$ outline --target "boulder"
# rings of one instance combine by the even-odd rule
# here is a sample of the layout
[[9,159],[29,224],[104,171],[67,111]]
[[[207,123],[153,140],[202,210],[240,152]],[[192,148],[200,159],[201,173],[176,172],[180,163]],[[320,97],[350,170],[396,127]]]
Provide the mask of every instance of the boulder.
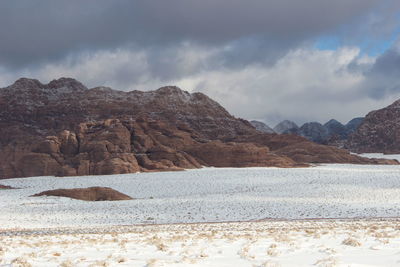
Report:
[[64,197],[81,200],[90,201],[111,201],[126,200],[130,200],[134,199],[129,196],[119,192],[111,188],[105,187],[91,187],[87,188],[83,188],[65,189],[60,189],[45,191],[34,195],[31,197],[48,196],[53,196]]

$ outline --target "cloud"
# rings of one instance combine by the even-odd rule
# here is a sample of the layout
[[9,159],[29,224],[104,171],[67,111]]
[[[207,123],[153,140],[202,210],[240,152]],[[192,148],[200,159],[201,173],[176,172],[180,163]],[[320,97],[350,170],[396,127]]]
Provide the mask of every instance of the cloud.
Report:
[[365,70],[364,74],[367,78],[360,88],[362,92],[368,94],[371,98],[380,99],[387,97],[391,95],[398,95],[400,92],[400,50],[396,44],[395,46],[390,49],[381,55],[377,57],[375,63]]
[[235,56],[256,59],[252,48],[261,53],[270,54],[289,49],[308,39],[327,32],[365,17],[374,8],[381,5],[382,1],[372,0],[340,0],[332,1],[310,0],[250,0],[246,1],[238,0],[171,0],[167,1],[155,0],[142,1],[138,0],[117,0],[113,1],[103,0],[72,0],[64,1],[42,0],[33,1],[29,0],[2,0],[0,4],[0,61],[3,66],[18,68],[61,59],[72,53],[88,51],[120,48],[131,45],[142,48],[149,47],[161,50],[166,46],[180,44],[183,40],[210,46],[219,46],[231,43],[234,53],[230,54],[231,58]]
[[[111,51],[107,50],[83,54],[77,58],[73,57],[56,63],[46,64],[32,70],[27,69],[24,73],[14,74],[0,71],[0,79],[9,79],[10,83],[19,76],[37,77],[45,83],[56,77],[67,76],[74,77],[91,87],[102,85],[122,90],[151,90],[168,84],[177,85],[186,90],[203,92],[218,101],[236,116],[251,119],[261,119],[272,125],[283,119],[290,119],[301,123],[307,121],[317,121],[324,122],[332,118],[345,122],[356,116],[363,116],[372,109],[383,107],[400,95],[397,93],[378,98],[371,97],[364,85],[369,83],[371,70],[378,67],[381,58],[377,59],[361,55],[358,47],[344,47],[335,51],[314,49],[310,47],[293,50],[281,58],[273,66],[257,63],[247,65],[243,68],[228,68],[218,63],[227,48],[214,49],[210,50],[204,47],[195,47],[189,44],[182,44],[177,49],[169,49],[168,56],[156,55],[150,50],[141,50],[119,49]],[[169,68],[167,73],[163,68]]]
[[194,76],[177,82],[181,86],[206,93],[223,104],[236,115],[250,119],[258,119],[266,121],[272,125],[284,119],[290,119],[302,123],[308,121],[316,121],[325,122],[331,118],[335,118],[345,123],[355,116],[362,116],[374,108],[378,108],[391,99],[372,99],[366,94],[360,94],[360,87],[366,80],[363,71],[349,70],[349,65],[356,61],[360,64],[373,64],[374,59],[366,57],[361,57],[359,48],[344,47],[335,51],[324,51],[312,49],[298,49],[292,51],[280,59],[272,66],[255,64],[239,70],[227,70],[215,71]]

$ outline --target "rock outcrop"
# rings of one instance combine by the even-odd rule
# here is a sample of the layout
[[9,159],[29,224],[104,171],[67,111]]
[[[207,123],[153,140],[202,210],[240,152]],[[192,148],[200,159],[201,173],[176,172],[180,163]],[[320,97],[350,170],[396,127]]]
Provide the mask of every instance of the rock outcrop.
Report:
[[269,147],[271,153],[280,157],[287,157],[294,161],[299,167],[306,166],[310,163],[340,163],[363,164],[398,164],[397,160],[375,159],[364,158],[349,152],[349,151],[332,146],[323,145],[312,142],[303,137],[295,135],[287,135],[283,134],[279,135],[272,135],[268,138],[260,134],[256,135],[235,138],[237,142],[245,141],[254,143],[263,146]]
[[[43,84],[36,80],[23,78],[8,87],[0,89],[0,178],[6,178],[54,175],[58,176],[95,175],[155,171],[173,171],[207,166],[226,167],[272,166],[291,167],[302,165],[308,161],[298,162],[288,148],[282,153],[275,153],[289,144],[306,141],[295,136],[260,133],[246,120],[235,118],[216,102],[201,93],[191,94],[176,87],[170,86],[147,92],[134,91],[128,92],[117,91],[104,87],[89,89],[77,81],[69,78],[63,78]],[[313,149],[314,144],[310,142],[303,144],[304,153],[312,154],[317,158],[323,155]],[[328,153],[345,153],[341,151],[331,151]],[[325,158],[335,160],[334,156]],[[366,158],[364,163],[370,163]]]
[[400,153],[400,99],[392,104],[385,108],[368,113],[364,120],[353,134],[351,135],[346,143],[347,148],[353,151],[363,153],[381,153],[396,154]]
[[91,187],[87,188],[62,189],[60,189],[45,191],[34,195],[31,197],[48,196],[65,197],[75,199],[87,201],[113,201],[130,200],[134,199],[129,196],[115,190],[111,188],[105,187]]

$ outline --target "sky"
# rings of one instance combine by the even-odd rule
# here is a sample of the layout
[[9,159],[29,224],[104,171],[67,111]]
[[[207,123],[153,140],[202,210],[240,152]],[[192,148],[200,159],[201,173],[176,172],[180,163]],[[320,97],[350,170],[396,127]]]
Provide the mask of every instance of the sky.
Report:
[[35,78],[45,83],[61,77],[73,77],[89,87],[106,86],[125,91],[138,90],[153,90],[166,85],[175,85],[190,92],[202,92],[216,100],[236,117],[261,120],[272,126],[284,119],[293,120],[299,124],[309,121],[318,121],[322,123],[334,118],[344,123],[355,117],[366,115],[369,111],[381,108],[400,98],[400,0],[233,0],[59,0],[1,0],[0,8],[0,87],[8,86],[21,77]]

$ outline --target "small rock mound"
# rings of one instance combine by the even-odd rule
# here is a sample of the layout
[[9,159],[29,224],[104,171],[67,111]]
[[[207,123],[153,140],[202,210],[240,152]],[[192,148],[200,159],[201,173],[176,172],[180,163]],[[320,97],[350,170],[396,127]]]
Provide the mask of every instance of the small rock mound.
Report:
[[16,188],[9,186],[1,185],[0,183],[0,190],[3,189],[16,189]]
[[53,196],[66,197],[74,199],[89,201],[109,201],[130,200],[134,199],[129,196],[119,192],[111,188],[105,187],[88,187],[90,188],[85,188],[63,189],[59,189],[46,191],[33,195],[33,197],[44,196]]

